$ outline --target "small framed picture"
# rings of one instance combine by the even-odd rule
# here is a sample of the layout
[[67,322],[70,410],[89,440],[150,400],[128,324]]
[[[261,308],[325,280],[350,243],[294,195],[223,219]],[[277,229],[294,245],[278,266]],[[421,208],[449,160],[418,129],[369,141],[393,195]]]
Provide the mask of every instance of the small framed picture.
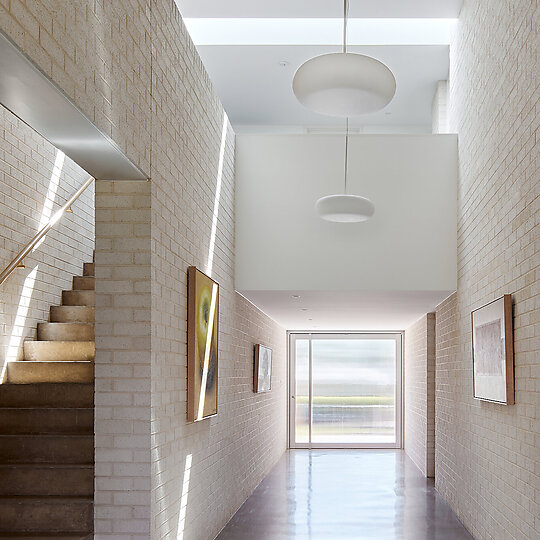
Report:
[[474,398],[487,401],[509,405],[514,404],[513,341],[512,314],[512,302],[511,295],[504,296],[487,304],[471,312],[472,322],[473,378],[473,391]]
[[272,354],[272,349],[256,343],[254,353],[254,392],[259,393],[271,391]]

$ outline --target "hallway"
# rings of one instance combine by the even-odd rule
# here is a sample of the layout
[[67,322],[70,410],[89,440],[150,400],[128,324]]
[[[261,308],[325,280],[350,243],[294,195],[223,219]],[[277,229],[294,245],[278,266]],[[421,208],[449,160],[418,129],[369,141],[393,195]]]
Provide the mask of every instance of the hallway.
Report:
[[448,506],[435,491],[432,479],[425,479],[402,450],[289,450],[280,460],[247,500],[219,535],[216,540],[281,540],[285,539],[334,540],[348,539],[363,540],[388,540],[393,539],[416,540],[463,540],[472,538]]

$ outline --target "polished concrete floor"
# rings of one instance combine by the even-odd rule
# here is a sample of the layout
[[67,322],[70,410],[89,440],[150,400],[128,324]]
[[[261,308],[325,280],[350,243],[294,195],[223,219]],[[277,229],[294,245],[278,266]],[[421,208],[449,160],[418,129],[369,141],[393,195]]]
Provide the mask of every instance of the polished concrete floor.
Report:
[[463,540],[472,538],[448,506],[436,492],[432,480],[426,480],[402,450],[292,450],[287,452],[233,517],[217,538],[219,540],[274,540],[291,539],[314,540],[339,540],[343,539],[370,540],[402,539],[407,540]]

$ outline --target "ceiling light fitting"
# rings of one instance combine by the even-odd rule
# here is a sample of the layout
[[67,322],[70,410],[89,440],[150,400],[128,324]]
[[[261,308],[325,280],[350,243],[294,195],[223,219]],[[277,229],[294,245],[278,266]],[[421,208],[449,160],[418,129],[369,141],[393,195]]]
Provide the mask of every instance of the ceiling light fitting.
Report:
[[348,158],[349,122],[347,117],[346,124],[345,149],[344,176],[344,193],[326,196],[318,199],[315,205],[318,215],[323,219],[327,221],[346,223],[367,221],[374,213],[375,208],[373,203],[367,198],[355,195],[347,194]]
[[299,67],[293,78],[293,92],[302,105],[315,112],[331,116],[350,117],[377,111],[385,107],[393,98],[396,88],[396,81],[390,69],[383,63],[369,56],[347,52],[347,26],[349,2],[344,0],[343,48],[343,52],[325,54],[310,59]]

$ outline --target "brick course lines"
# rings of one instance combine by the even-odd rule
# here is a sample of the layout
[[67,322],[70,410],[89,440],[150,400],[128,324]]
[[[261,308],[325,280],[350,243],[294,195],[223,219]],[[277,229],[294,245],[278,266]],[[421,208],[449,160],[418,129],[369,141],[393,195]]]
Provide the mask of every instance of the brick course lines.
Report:
[[429,477],[434,477],[434,461],[435,443],[434,439],[435,421],[435,313],[430,313],[424,316],[405,331],[404,378],[404,449],[423,474]]
[[[212,539],[282,454],[286,445],[286,332],[234,291],[234,133],[228,124],[226,142],[222,143],[224,113],[173,0],[126,0],[122,2],[79,0],[73,2],[17,0],[0,0],[0,28],[54,81],[101,130],[112,138],[133,162],[151,175],[150,192],[136,195],[120,182],[97,187],[96,282],[96,539],[160,538]],[[185,423],[186,361],[186,270],[192,264],[206,272],[211,245],[213,249],[212,275],[220,284],[220,365],[219,416],[196,424]],[[252,347],[258,341],[274,349],[273,391],[258,395],[252,393]],[[132,211],[149,209],[149,222],[138,222]],[[149,272],[149,278],[136,273],[139,265]],[[223,147],[223,171],[217,171]],[[221,180],[220,197],[216,204],[219,176]],[[151,435],[146,429],[150,417]]]
[[[436,487],[474,536],[479,539],[522,540],[540,537],[540,439],[540,383],[539,254],[538,249],[540,206],[539,146],[540,98],[538,75],[538,27],[540,9],[538,1],[517,1],[465,0],[451,51],[449,116],[451,131],[459,133],[460,179],[458,189],[458,291],[437,308],[436,423]],[[514,295],[515,406],[506,406],[474,400],[472,396],[472,372],[470,311],[506,293]]]

